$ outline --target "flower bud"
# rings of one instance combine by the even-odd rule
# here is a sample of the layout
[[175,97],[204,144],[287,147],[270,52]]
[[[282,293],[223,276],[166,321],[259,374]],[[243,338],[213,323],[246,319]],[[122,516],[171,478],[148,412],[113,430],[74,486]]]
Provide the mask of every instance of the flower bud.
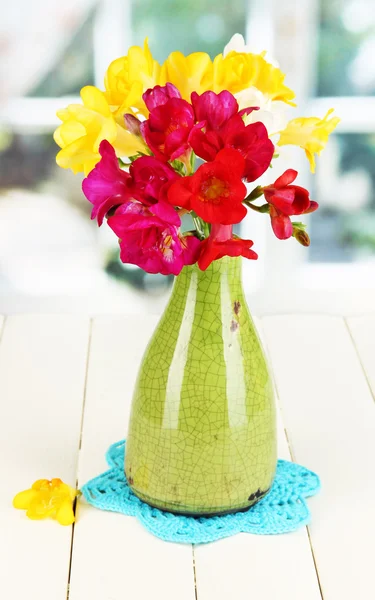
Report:
[[138,137],[141,137],[140,126],[141,122],[134,116],[130,114],[126,114],[124,115],[125,125],[129,132]]
[[247,200],[252,201],[257,199],[263,195],[263,189],[261,186],[257,186],[257,187],[253,189],[249,195],[247,196]]
[[309,236],[305,230],[303,229],[293,227],[293,237],[302,245],[306,247],[310,246],[310,240]]

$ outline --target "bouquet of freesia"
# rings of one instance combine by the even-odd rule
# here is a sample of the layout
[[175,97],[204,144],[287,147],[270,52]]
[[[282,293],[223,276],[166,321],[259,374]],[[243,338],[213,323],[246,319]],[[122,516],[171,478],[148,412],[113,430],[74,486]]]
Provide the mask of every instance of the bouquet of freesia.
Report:
[[[306,247],[310,244],[304,223],[290,220],[295,215],[302,215],[315,211],[319,205],[310,199],[308,191],[294,183],[298,173],[290,168],[272,183],[249,190],[247,184],[254,182],[265,173],[284,145],[292,144],[304,149],[313,171],[315,167],[315,154],[319,155],[339,120],[328,113],[324,118],[296,118],[283,125],[279,123],[283,105],[293,106],[294,92],[284,84],[285,75],[262,55],[248,52],[241,37],[236,34],[224,51],[212,61],[207,54],[199,52],[186,56],[174,51],[161,66],[153,59],[146,41],[143,49],[135,46],[124,56],[111,63],[105,77],[105,92],[89,85],[81,90],[82,104],[73,104],[57,113],[62,123],[55,133],[55,140],[61,149],[56,160],[61,167],[84,172],[83,192],[93,206],[92,215],[101,226],[104,216],[119,239],[122,262],[136,264],[149,273],[179,274],[184,265],[196,263],[204,271],[213,261],[226,256],[242,256],[255,260],[258,255],[252,250],[253,242],[233,235],[232,226],[242,221],[250,211],[269,215],[273,231],[279,239],[294,238]],[[181,232],[181,216],[191,214],[193,229]]]

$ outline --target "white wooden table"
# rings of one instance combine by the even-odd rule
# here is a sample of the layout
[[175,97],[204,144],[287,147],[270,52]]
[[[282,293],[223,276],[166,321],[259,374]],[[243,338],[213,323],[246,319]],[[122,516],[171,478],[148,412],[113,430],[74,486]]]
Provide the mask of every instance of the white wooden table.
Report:
[[317,472],[322,479],[322,492],[308,501],[313,515],[311,526],[290,534],[278,536],[256,536],[243,534],[207,545],[193,547],[162,542],[150,535],[134,518],[100,511],[79,502],[76,526],[65,528],[52,521],[33,522],[11,507],[13,495],[39,478],[60,477],[72,485],[80,485],[106,468],[104,454],[109,444],[124,437],[136,370],[157,317],[98,317],[91,320],[79,316],[14,316],[3,319],[0,352],[0,546],[1,600],[67,600],[106,600],[306,600],[372,600],[375,596],[375,316],[344,318],[321,316],[268,316],[258,322],[272,363],[282,419],[279,423],[279,456],[297,461]]

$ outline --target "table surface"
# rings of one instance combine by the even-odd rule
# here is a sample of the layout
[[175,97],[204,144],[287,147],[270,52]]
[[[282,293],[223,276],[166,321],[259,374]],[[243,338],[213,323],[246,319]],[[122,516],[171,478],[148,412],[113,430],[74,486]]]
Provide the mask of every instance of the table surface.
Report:
[[295,315],[264,317],[257,324],[272,365],[279,406],[279,456],[299,462],[321,475],[322,491],[308,501],[312,514],[311,525],[291,534],[275,536],[239,535],[207,545],[194,546],[165,543],[151,536],[134,518],[103,512],[79,501],[75,526],[63,528],[53,521],[30,522],[23,512],[12,509],[12,496],[39,478],[59,477],[77,487],[107,468],[103,456],[109,444],[124,437],[137,369],[144,349],[156,322],[156,317],[103,316],[92,319],[78,316],[18,315],[1,319],[2,333],[0,348],[0,468],[0,553],[2,598],[9,600],[79,600],[229,600],[369,600],[375,597],[374,559],[375,535],[374,499],[375,495],[375,315],[349,318]]

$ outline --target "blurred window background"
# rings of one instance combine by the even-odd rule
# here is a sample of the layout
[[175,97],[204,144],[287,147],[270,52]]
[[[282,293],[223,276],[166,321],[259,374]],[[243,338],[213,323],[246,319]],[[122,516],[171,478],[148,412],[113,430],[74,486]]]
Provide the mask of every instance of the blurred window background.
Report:
[[160,312],[166,301],[171,279],[150,275],[119,263],[117,244],[112,234],[89,220],[90,206],[81,193],[80,178],[55,166],[56,146],[51,135],[57,124],[55,111],[78,98],[80,88],[88,84],[103,85],[103,75],[110,61],[126,52],[131,44],[141,44],[147,36],[154,56],[162,62],[173,49],[187,53],[200,50],[217,55],[235,32],[242,33],[253,51],[268,50],[287,74],[286,83],[297,91],[298,115],[322,117],[331,106],[343,120],[319,161],[315,178],[310,176],[303,150],[291,149],[275,168],[271,177],[288,167],[298,168],[301,184],[307,186],[322,208],[308,220],[312,244],[306,251],[293,240],[282,242],[274,239],[267,219],[248,218],[242,225],[244,234],[254,240],[260,260],[245,264],[244,283],[252,307],[257,314],[295,310],[362,311],[374,306],[375,282],[375,68],[375,13],[373,0],[196,0],[67,0],[62,4],[41,0],[10,4],[4,4],[0,26],[0,312]]

